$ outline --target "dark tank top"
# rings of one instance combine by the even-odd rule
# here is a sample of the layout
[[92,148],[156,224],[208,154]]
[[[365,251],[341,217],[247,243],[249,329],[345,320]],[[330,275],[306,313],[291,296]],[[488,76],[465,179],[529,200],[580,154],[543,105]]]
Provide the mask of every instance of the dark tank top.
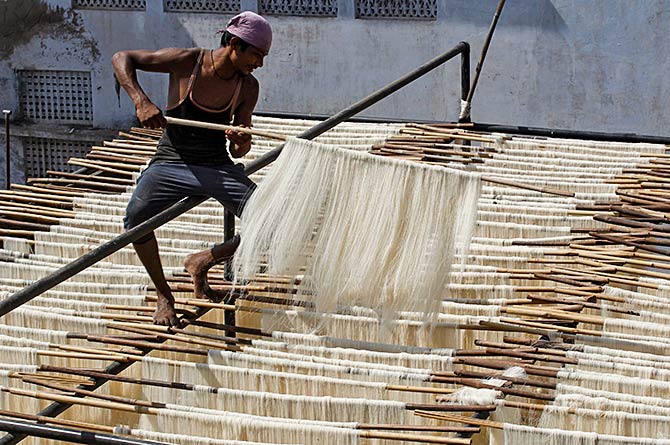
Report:
[[[212,165],[233,164],[226,149],[226,137],[223,131],[169,124],[164,130],[151,163],[158,162],[173,162],[198,165]],[[204,49],[200,53],[187,87],[186,91],[177,105],[166,109],[166,115],[172,117],[221,124],[230,124],[242,85],[242,76],[238,76],[233,96],[229,104],[221,110],[212,110],[197,104],[192,97],[193,86],[202,65]]]

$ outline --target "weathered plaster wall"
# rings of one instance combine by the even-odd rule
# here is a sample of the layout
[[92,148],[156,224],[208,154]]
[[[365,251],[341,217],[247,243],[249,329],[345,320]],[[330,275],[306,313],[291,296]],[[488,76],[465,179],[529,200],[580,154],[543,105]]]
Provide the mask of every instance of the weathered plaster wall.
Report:
[[[665,102],[670,88],[668,69],[670,1],[654,0],[633,3],[625,0],[543,0],[521,1],[507,1],[488,55],[473,106],[473,117],[476,121],[590,130],[668,134]],[[338,110],[465,39],[473,48],[473,70],[498,0],[440,0],[437,21],[385,20],[356,20],[353,16],[353,0],[339,0],[340,14],[337,18],[269,17],[275,32],[275,44],[264,68],[257,72],[262,87],[258,110],[327,114]],[[225,14],[163,13],[161,0],[147,0],[146,12],[70,10],[70,0],[45,0],[51,6],[64,8],[60,15],[35,27],[29,39],[21,38],[0,60],[1,107],[17,108],[15,70],[27,68],[50,69],[88,69],[92,70],[94,123],[103,127],[126,126],[132,123],[133,111],[130,101],[123,94],[118,107],[109,59],[116,50],[132,48],[158,48],[168,46],[215,46],[219,38],[214,34],[231,16]],[[458,112],[458,63],[456,59],[364,113],[369,116],[415,119],[455,119]],[[139,81],[159,105],[164,105],[166,77],[158,74],[142,74]],[[39,2],[38,0],[10,0],[0,3],[0,9],[14,3]],[[253,7],[255,1],[243,2]]]

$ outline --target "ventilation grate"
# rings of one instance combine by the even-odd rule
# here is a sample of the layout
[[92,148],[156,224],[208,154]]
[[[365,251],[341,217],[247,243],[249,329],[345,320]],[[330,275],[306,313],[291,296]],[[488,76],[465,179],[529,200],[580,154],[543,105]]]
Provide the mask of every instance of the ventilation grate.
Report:
[[87,141],[76,141],[47,138],[33,137],[23,137],[25,171],[26,177],[45,177],[47,170],[64,171],[72,171],[79,167],[68,165],[67,162],[71,157],[83,157],[89,150],[93,142]]
[[356,6],[356,17],[365,19],[386,18],[411,19],[420,19],[435,20],[437,17],[437,0],[355,0]]
[[23,70],[18,72],[20,91],[20,108],[22,116],[26,119],[38,121],[47,121],[57,123],[82,124],[90,124],[92,119],[91,79],[89,72],[67,71],[43,71]]
[[142,10],[146,10],[146,0],[72,0],[72,7],[75,9],[87,9],[110,10],[130,10],[128,11]]
[[259,9],[262,14],[271,15],[311,16],[332,17],[337,16],[337,0],[259,0]]
[[197,12],[220,13],[235,13],[241,10],[240,0],[163,0],[163,7],[165,12]]

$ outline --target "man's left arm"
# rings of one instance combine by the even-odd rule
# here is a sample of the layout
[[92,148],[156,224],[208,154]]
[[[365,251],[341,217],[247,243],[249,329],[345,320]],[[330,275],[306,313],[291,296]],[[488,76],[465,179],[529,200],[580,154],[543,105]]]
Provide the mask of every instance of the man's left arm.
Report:
[[[244,84],[242,90],[242,99],[234,114],[233,125],[238,126],[251,127],[252,115],[258,99],[259,91],[258,81],[253,76],[249,76],[243,80]],[[228,130],[226,134],[231,143],[229,149],[230,153],[233,158],[240,158],[247,154],[251,148],[251,135],[239,132]]]

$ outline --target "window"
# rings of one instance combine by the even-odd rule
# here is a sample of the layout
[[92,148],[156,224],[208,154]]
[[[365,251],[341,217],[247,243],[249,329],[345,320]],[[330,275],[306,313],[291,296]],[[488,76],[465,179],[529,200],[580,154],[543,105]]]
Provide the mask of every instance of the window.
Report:
[[355,0],[356,4],[356,17],[363,19],[387,18],[412,19],[426,19],[433,20],[437,18],[437,4],[436,0]]
[[272,15],[312,16],[333,17],[337,16],[337,0],[259,0],[259,9],[261,14]]
[[163,7],[165,12],[197,12],[220,13],[237,13],[241,10],[240,0],[163,0]]
[[19,84],[19,104],[22,117],[29,120],[40,121],[47,121],[55,123],[82,124],[92,124],[92,118],[91,79],[90,72],[70,71],[22,70],[18,72]]
[[137,10],[146,10],[146,0],[72,0],[72,8],[77,9],[87,9],[110,10],[128,10],[132,11]]
[[48,170],[65,171],[72,171],[79,167],[68,165],[67,162],[71,157],[83,157],[90,149],[92,142],[82,141],[61,140],[49,138],[31,137],[23,137],[25,171],[26,177],[45,177]]

